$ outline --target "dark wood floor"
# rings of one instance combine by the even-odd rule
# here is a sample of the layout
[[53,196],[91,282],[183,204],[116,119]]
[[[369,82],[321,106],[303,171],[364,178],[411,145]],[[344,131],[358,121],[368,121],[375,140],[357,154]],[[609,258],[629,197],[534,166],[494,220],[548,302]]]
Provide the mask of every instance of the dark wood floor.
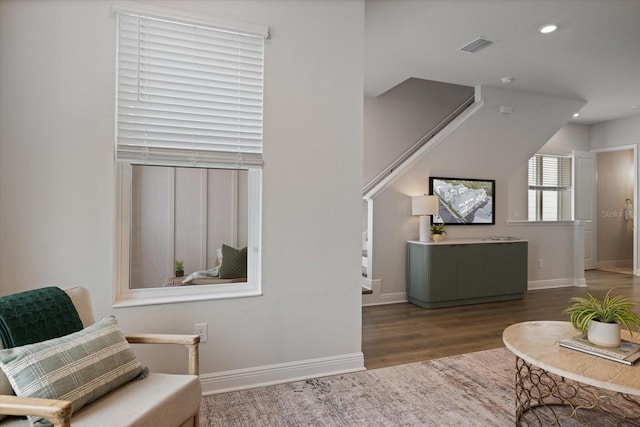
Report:
[[597,297],[602,297],[609,289],[614,288],[613,295],[624,294],[640,301],[640,277],[596,270],[585,272],[587,287],[575,287],[529,291],[522,300],[462,306],[427,310],[408,303],[363,307],[363,349],[366,368],[372,369],[488,349],[502,347],[502,332],[509,324],[533,320],[568,320],[568,316],[562,314],[571,296],[586,296],[587,291]]

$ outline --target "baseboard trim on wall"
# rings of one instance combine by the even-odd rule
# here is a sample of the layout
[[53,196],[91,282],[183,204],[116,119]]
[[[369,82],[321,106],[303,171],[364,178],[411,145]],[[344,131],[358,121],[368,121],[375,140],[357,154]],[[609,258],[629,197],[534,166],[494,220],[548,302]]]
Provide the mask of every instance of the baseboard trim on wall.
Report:
[[363,297],[363,306],[369,306],[390,304],[408,302],[408,300],[406,292],[392,293],[384,294],[380,294],[376,295],[374,287],[374,294],[369,296],[373,297],[366,300]]
[[575,278],[574,281],[574,286],[577,287],[587,287],[587,285],[586,278],[582,277],[584,278]]
[[207,395],[233,391],[314,378],[360,371],[365,370],[363,352],[349,354],[277,364],[268,365],[251,368],[227,371],[216,373],[200,375],[203,395]]
[[[564,278],[562,279],[557,279],[530,281],[528,283],[527,290],[536,290],[569,287],[585,287],[587,286],[585,278]],[[374,282],[373,291],[374,289],[373,295],[363,295],[363,306],[369,306],[389,304],[408,302],[407,294],[405,293],[376,294],[376,287]]]
[[576,278],[564,278],[562,279],[552,279],[548,280],[528,281],[528,290],[534,290],[547,289],[567,287],[574,287],[576,286],[581,287],[586,286],[586,281],[584,278],[580,279]]
[[614,268],[627,266],[632,266],[633,264],[633,260],[631,259],[617,259],[619,260],[598,261],[597,264],[597,268]]

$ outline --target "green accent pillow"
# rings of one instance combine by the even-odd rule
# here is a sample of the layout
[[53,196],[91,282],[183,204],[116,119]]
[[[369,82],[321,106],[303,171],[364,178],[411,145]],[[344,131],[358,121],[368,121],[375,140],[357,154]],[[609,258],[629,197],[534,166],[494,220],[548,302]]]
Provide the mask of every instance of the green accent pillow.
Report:
[[[115,317],[111,315],[83,330],[58,338],[14,348],[0,350],[0,367],[8,377],[16,395],[72,401],[74,412],[105,394],[139,376],[143,369],[118,326]],[[52,425],[46,420],[39,417],[29,417],[32,425]]]
[[247,248],[238,249],[222,244],[222,263],[219,271],[221,279],[246,278],[247,276]]

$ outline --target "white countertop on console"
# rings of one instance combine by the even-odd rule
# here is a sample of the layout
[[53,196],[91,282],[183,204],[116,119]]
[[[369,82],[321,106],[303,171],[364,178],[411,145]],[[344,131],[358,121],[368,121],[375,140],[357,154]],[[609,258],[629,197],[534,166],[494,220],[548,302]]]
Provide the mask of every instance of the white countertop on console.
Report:
[[445,238],[439,242],[429,241],[417,241],[411,240],[407,242],[414,244],[427,245],[449,245],[472,244],[502,243],[528,242],[527,240],[518,238],[517,237],[503,236],[498,237],[494,236],[490,236],[482,238]]

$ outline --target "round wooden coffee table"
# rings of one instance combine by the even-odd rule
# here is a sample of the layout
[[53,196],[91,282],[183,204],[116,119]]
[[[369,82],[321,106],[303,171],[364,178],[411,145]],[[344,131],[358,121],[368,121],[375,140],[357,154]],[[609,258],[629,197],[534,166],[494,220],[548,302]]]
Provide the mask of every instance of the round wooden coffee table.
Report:
[[[640,425],[640,366],[630,366],[559,346],[559,340],[574,336],[578,333],[569,322],[547,321],[534,321],[515,324],[505,329],[503,333],[503,341],[507,348],[516,355],[516,425],[564,425],[565,419],[572,418],[588,425]],[[628,334],[622,338],[628,338]]]

